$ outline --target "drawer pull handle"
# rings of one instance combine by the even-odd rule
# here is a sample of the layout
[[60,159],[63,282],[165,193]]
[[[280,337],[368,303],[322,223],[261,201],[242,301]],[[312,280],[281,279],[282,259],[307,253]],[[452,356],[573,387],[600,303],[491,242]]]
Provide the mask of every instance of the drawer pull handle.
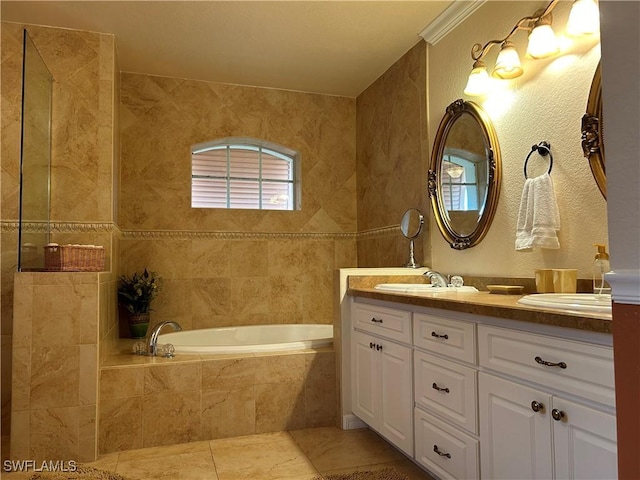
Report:
[[371,349],[373,349],[375,344],[372,342],[371,341],[369,345]]
[[440,451],[437,445],[434,444],[433,449],[433,451],[439,455],[439,456],[449,458],[449,459],[451,458],[451,454],[449,453],[445,453]]
[[542,357],[536,356],[534,359],[538,364],[548,366],[554,367],[558,367],[562,369],[566,369],[568,365],[564,362],[559,362],[555,363],[546,361],[541,358]]
[[541,403],[537,401],[532,401],[531,403],[531,407],[534,412],[540,412],[544,410],[544,405]]
[[382,324],[383,322],[383,320],[381,319],[376,319],[374,316],[371,320],[371,322],[378,323]]
[[447,334],[442,335],[438,334],[434,331],[432,331],[431,334],[431,336],[437,338],[441,338],[445,340],[449,340],[447,339],[449,338]]
[[382,345],[376,344],[376,350],[378,351],[382,350],[383,346],[382,348]]
[[436,390],[441,392],[450,393],[450,392],[449,388],[447,388],[439,387],[435,382],[432,384],[432,388]]
[[565,417],[565,413],[563,411],[556,409],[552,409],[552,416],[555,421],[560,421]]

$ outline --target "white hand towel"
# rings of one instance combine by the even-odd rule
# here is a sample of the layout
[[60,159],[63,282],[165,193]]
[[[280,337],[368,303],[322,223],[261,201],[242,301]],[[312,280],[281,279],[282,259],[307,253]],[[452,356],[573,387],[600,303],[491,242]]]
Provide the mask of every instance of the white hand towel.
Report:
[[560,249],[557,232],[560,228],[560,218],[552,181],[548,172],[538,177],[526,180],[524,186],[519,210],[515,246],[516,250],[526,250],[536,247],[550,249]]

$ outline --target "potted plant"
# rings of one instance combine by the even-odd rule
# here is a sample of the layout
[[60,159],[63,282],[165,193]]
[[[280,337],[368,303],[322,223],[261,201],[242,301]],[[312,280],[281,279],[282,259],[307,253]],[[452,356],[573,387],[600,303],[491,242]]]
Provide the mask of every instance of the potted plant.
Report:
[[146,334],[149,322],[152,301],[157,295],[160,290],[160,277],[154,272],[150,272],[145,268],[143,273],[134,272],[131,276],[123,275],[119,277],[118,284],[118,305],[128,313],[128,321],[131,338],[144,338]]

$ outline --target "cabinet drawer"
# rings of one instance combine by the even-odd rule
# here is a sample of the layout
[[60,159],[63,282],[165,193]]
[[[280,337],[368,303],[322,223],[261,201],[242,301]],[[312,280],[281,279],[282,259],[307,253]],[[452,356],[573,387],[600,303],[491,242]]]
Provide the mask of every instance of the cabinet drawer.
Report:
[[474,369],[415,350],[414,357],[414,391],[416,404],[434,413],[451,421],[472,433],[477,434],[477,388],[476,373]]
[[495,371],[517,376],[525,380],[595,401],[610,406],[615,406],[613,353],[612,348],[574,341],[481,325],[478,327],[479,357],[480,365]]
[[414,412],[415,418],[415,460],[441,478],[466,479],[479,479],[478,452],[478,440],[437,419],[419,408],[415,408]]
[[472,364],[476,364],[475,329],[475,324],[467,322],[431,315],[414,313],[414,345],[420,348]]
[[367,304],[353,303],[352,318],[354,327],[378,335],[391,339],[406,343],[411,343],[411,312]]

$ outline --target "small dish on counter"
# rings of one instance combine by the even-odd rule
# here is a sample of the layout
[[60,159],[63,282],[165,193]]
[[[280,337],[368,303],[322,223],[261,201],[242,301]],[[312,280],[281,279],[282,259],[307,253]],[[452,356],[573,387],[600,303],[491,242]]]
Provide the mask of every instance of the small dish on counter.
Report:
[[523,294],[524,286],[520,285],[487,285],[487,289],[488,289],[490,293],[496,294],[513,295],[518,295]]

